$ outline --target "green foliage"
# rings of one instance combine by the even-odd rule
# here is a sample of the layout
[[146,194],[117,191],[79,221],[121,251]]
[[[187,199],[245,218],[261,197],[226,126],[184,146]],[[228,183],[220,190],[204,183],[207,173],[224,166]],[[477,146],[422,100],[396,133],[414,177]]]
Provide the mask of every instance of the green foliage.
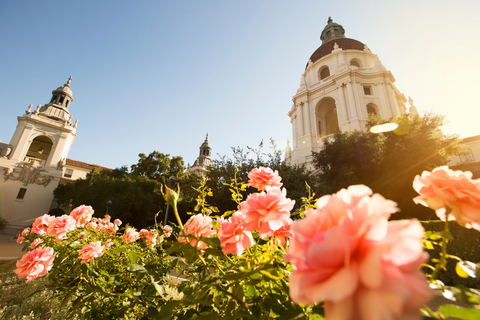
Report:
[[[107,200],[113,202],[108,212],[113,218],[118,218],[127,223],[142,228],[153,224],[155,214],[159,212],[162,222],[166,212],[166,203],[160,191],[167,178],[174,175],[182,188],[181,201],[179,205],[180,211],[184,213],[190,208],[194,206],[196,194],[192,188],[200,185],[200,179],[195,175],[188,176],[184,174],[183,161],[181,157],[171,157],[155,151],[148,156],[141,154],[138,164],[132,166],[132,173],[128,173],[128,168],[124,167],[112,171],[95,169],[87,175],[86,179],[80,179],[71,184],[59,185],[54,192],[55,197],[60,205],[67,206],[71,199],[73,207],[85,204],[92,205],[98,217],[104,215],[107,209]],[[175,221],[174,214],[170,212],[168,221]],[[185,213],[181,218],[185,221],[189,218]]]
[[154,214],[165,209],[165,203],[162,197],[155,191],[160,189],[160,183],[143,176],[117,172],[101,171],[95,169],[87,175],[86,179],[80,179],[71,184],[60,185],[55,189],[54,194],[59,204],[68,205],[71,199],[73,207],[85,204],[91,205],[99,217],[105,214],[107,209],[106,204],[109,199],[112,203],[108,213],[114,218],[119,218],[124,222],[141,228],[153,224],[154,220]]
[[[314,191],[317,187],[317,181],[312,175],[311,171],[306,169],[305,166],[289,165],[282,160],[282,154],[273,140],[270,140],[269,152],[263,152],[264,145],[262,141],[257,149],[248,147],[249,151],[245,153],[240,147],[232,147],[233,157],[221,156],[219,160],[213,160],[213,166],[209,168],[207,184],[213,193],[213,196],[210,201],[211,205],[217,207],[221,213],[231,210],[232,182],[237,181],[244,184],[248,183],[248,173],[253,169],[261,166],[265,167],[269,167],[273,170],[277,170],[282,179],[283,187],[287,189],[287,197],[296,201],[295,209],[299,209],[303,203],[302,198],[305,193],[305,183],[311,186]],[[248,195],[256,190],[252,188],[239,189],[239,193],[244,201]],[[255,158],[250,158],[249,154],[253,154]]]
[[[32,234],[26,237],[25,244],[25,249],[38,237],[44,239],[40,246],[54,248],[55,253],[54,266],[46,276],[45,287],[52,292],[54,298],[60,300],[60,309],[68,308],[68,313],[64,318],[70,318],[76,314],[81,314],[81,319],[148,319],[148,307],[160,308],[169,301],[180,297],[170,285],[168,273],[176,269],[179,260],[173,257],[168,257],[162,247],[164,238],[162,229],[152,231],[158,234],[158,243],[154,248],[150,248],[144,239],[127,243],[121,239],[121,234],[115,234],[90,228],[78,228],[73,231],[69,232],[67,240],[59,241],[52,236],[44,235],[40,236]],[[94,241],[101,241],[102,245],[110,244],[110,249],[103,249],[103,255],[84,263],[79,258],[80,249]]]
[[[176,319],[323,319],[323,305],[307,307],[297,305],[290,300],[288,279],[292,269],[291,265],[285,261],[284,257],[287,251],[287,245],[283,244],[275,237],[265,240],[259,239],[258,233],[254,231],[255,245],[246,250],[241,257],[234,255],[224,255],[218,238],[199,238],[209,246],[206,250],[200,250],[187,243],[173,243],[167,253],[182,256],[186,263],[181,275],[188,280],[181,284],[178,288],[185,298],[180,301],[169,302],[167,306],[157,311],[155,319],[170,319],[173,312]],[[245,190],[246,185],[234,178],[228,186],[232,200],[236,203],[241,200],[241,192]],[[200,188],[197,210],[205,211],[208,206],[205,196],[211,196],[211,192],[205,192],[205,188]],[[195,238],[191,235],[182,235],[188,238]]]
[[167,179],[173,175],[178,180],[184,173],[185,169],[183,159],[181,156],[175,156],[171,158],[169,154],[164,154],[157,151],[154,151],[147,156],[143,153],[139,153],[139,159],[138,163],[131,166],[131,172],[134,174],[141,175],[165,184]]
[[[449,255],[460,258],[463,261],[480,262],[480,232],[473,229],[467,229],[454,222],[449,222],[449,231],[451,235],[451,238],[448,243],[447,250]],[[451,286],[460,285],[471,288],[480,288],[480,282],[479,278],[471,278],[473,277],[463,278],[459,277],[456,272],[456,268],[458,261],[457,259],[448,259],[446,266],[446,270],[440,271],[437,278],[442,281],[445,285]],[[438,220],[436,221],[422,221],[422,224],[427,232],[442,232],[444,229],[444,222]],[[427,249],[431,259],[435,260],[439,258],[441,250],[438,246],[434,246]],[[434,238],[437,242],[440,238]]]
[[[379,193],[386,198],[397,202],[401,212],[393,215],[391,219],[398,219],[414,217],[424,220],[434,219],[435,215],[429,209],[414,205],[412,198],[417,195],[412,187],[412,182],[417,174],[421,174],[425,170],[430,170],[446,164],[450,156],[461,152],[458,136],[443,136],[439,130],[444,122],[444,117],[427,113],[424,117],[403,115],[387,120],[371,117],[366,125],[367,131],[336,132],[332,138],[326,140],[318,153],[313,152],[315,169],[319,169],[320,194],[330,194],[354,184],[364,184],[370,187],[374,192]],[[388,122],[393,122],[400,125],[396,130],[379,134],[373,134],[369,130],[372,126]]]

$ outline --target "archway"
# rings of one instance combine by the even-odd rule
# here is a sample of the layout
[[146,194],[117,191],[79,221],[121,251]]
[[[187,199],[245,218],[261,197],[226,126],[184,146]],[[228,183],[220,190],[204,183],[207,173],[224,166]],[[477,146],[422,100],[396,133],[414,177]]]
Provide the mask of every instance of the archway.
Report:
[[339,131],[339,124],[336,104],[334,98],[328,97],[323,99],[317,104],[315,112],[316,116],[317,132],[318,136],[326,136],[334,133]]
[[367,111],[368,116],[374,115],[379,117],[378,108],[375,104],[371,103],[370,103],[366,105]]
[[[48,160],[48,158],[52,150],[53,144],[52,140],[49,137],[45,136],[38,136],[31,142],[30,146],[26,155],[26,158],[32,158],[41,160],[42,162]],[[34,160],[24,159],[27,161],[32,161]]]

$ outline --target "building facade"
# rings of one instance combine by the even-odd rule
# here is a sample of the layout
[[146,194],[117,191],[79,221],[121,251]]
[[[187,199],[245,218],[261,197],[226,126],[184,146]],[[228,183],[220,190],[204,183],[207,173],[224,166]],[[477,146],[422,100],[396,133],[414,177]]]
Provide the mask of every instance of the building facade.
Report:
[[363,130],[370,114],[375,114],[384,118],[388,118],[402,114],[406,112],[406,98],[394,85],[395,79],[391,72],[384,67],[377,55],[371,52],[367,45],[357,40],[346,38],[344,28],[329,18],[328,23],[322,32],[320,37],[322,44],[311,56],[308,61],[304,72],[301,76],[300,86],[293,98],[293,105],[288,114],[291,120],[292,128],[292,147],[288,146],[286,152],[286,160],[292,164],[305,164],[312,169],[312,151],[318,152],[324,140],[337,131]]
[[41,215],[49,213],[51,209],[56,208],[53,192],[59,183],[67,183],[79,178],[85,178],[94,166],[67,158],[70,149],[77,135],[76,131],[78,120],[73,123],[69,108],[74,99],[71,89],[71,76],[67,83],[53,91],[51,100],[43,106],[38,105],[34,111],[31,104],[23,115],[18,117],[18,124],[9,144],[0,142],[0,216],[8,221],[7,231],[14,232],[19,229],[32,224],[35,218]]

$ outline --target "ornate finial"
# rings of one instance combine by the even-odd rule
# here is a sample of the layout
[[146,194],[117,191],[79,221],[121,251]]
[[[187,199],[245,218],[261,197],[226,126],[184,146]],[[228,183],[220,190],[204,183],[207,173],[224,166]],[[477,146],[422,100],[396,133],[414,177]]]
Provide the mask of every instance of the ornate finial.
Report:
[[30,104],[28,108],[28,110],[26,110],[26,114],[30,114],[31,112],[32,106],[34,105]]
[[208,141],[208,132],[206,135],[206,141]]
[[71,75],[68,81],[67,80],[66,86],[69,86],[70,88],[72,77]]
[[71,125],[71,121],[73,116],[71,114],[68,121],[68,125]]
[[40,111],[41,104],[38,104],[37,108],[34,112],[33,114],[36,115],[40,114],[39,113],[39,109]]
[[75,129],[78,125],[78,121],[79,121],[77,118],[76,120],[73,127]]
[[327,23],[328,24],[332,23],[334,21],[330,18],[332,17],[329,17]]
[[339,45],[335,42],[334,46],[334,50],[335,50],[339,48]]

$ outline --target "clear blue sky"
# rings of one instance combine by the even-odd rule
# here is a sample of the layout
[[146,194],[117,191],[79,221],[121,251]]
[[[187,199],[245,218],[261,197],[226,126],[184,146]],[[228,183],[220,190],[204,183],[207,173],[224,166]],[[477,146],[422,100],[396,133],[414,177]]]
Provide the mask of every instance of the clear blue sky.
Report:
[[396,85],[406,97],[411,96],[420,113],[430,111],[446,115],[450,123],[443,131],[448,134],[457,133],[464,137],[480,134],[479,118],[480,112],[479,78],[480,64],[480,1],[342,1],[219,1],[5,1],[0,1],[0,104],[1,112],[0,141],[9,142],[16,128],[17,116],[21,116],[30,104],[35,105],[48,103],[52,91],[66,82],[69,76],[73,76],[72,87],[74,98],[70,111],[74,120],[79,119],[78,136],[71,149],[69,158],[113,168],[137,163],[139,153],[149,153],[154,150],[173,155],[182,155],[186,163],[192,164],[198,155],[199,148],[207,132],[214,154],[231,155],[230,146],[256,146],[262,140],[275,139],[281,148],[285,147],[287,138],[291,138],[291,125],[287,114],[308,58],[321,44],[319,36],[329,16],[346,29],[346,36],[366,43],[396,78]]

